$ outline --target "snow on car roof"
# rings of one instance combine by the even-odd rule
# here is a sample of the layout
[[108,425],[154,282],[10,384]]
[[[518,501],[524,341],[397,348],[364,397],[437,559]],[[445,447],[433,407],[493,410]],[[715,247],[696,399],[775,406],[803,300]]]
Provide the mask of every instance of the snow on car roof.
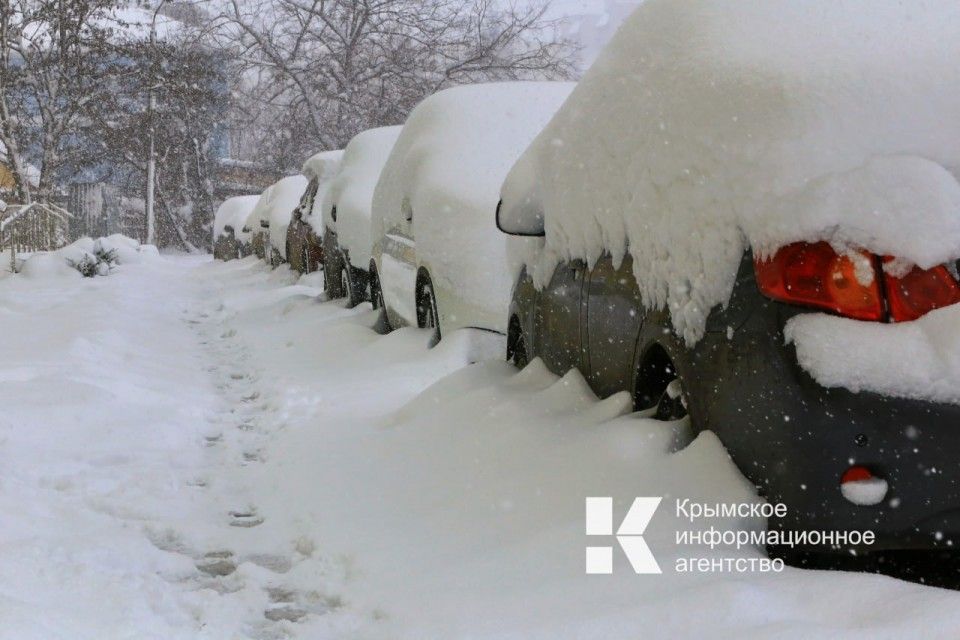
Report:
[[281,223],[286,216],[287,223],[307,184],[307,180],[303,175],[287,176],[266,188],[260,196],[253,210],[247,220],[247,224],[253,230],[260,229],[260,220],[268,220],[272,223],[275,218]]
[[259,196],[237,196],[226,199],[217,209],[214,220],[213,231],[214,240],[224,233],[225,226],[231,225],[234,229],[236,235],[240,235],[244,223],[260,197]]
[[[370,233],[371,203],[374,190],[382,168],[401,131],[401,126],[374,128],[360,133],[351,140],[344,151],[339,171],[330,183],[320,203],[324,224],[337,229],[339,245],[350,251],[351,264],[365,269],[370,259],[371,243]],[[338,221],[334,224],[329,212],[335,204],[338,212]]]
[[412,210],[418,258],[431,264],[441,275],[460,279],[454,286],[465,294],[475,293],[481,306],[491,300],[487,294],[502,290],[502,297],[509,295],[509,274],[500,275],[492,265],[505,264],[505,238],[497,231],[494,218],[500,187],[510,167],[570,94],[574,83],[556,82],[508,82],[458,86],[427,97],[410,115],[382,173],[374,195],[374,233],[378,238]]
[[640,290],[649,305],[670,308],[675,327],[690,344],[701,337],[710,308],[727,301],[743,251],[749,245],[763,254],[797,240],[827,240],[837,245],[858,245],[883,254],[894,254],[927,268],[960,255],[960,118],[960,4],[946,0],[912,3],[888,0],[648,0],[627,20],[548,127],[531,146],[503,186],[504,214],[507,219],[537,210],[545,214],[545,250],[523,256],[538,286],[545,283],[558,260],[580,257],[592,262],[607,250],[618,260],[629,245]]
[[328,179],[333,177],[339,168],[340,162],[343,155],[343,150],[336,150],[320,152],[312,156],[305,161],[301,170],[302,174],[309,179],[317,178],[322,179]]

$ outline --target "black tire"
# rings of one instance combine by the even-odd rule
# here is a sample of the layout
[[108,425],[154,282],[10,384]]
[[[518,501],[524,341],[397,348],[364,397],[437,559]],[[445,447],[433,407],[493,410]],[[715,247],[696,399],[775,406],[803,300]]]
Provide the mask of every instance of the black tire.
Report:
[[377,320],[374,326],[374,330],[378,333],[383,334],[389,333],[392,329],[387,314],[381,286],[375,263],[371,261],[369,270],[370,296],[372,306],[374,310],[379,310]]
[[519,319],[514,315],[511,319],[508,332],[508,338],[506,359],[519,369],[525,368],[529,362],[529,353],[527,348],[526,341]]
[[434,333],[433,345],[441,339],[441,333],[439,323],[439,316],[431,278],[428,273],[422,272],[418,278],[416,304],[417,320],[418,327],[422,329],[432,329]]

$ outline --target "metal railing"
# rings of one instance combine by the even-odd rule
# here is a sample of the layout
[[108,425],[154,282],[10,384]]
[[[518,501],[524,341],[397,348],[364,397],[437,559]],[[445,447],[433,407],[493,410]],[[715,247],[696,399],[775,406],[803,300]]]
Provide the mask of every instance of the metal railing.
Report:
[[0,215],[0,251],[8,250],[10,254],[10,271],[16,271],[16,255],[20,253],[55,250],[65,245],[69,237],[69,222],[72,216],[67,210],[55,204],[35,202],[25,205],[8,205]]

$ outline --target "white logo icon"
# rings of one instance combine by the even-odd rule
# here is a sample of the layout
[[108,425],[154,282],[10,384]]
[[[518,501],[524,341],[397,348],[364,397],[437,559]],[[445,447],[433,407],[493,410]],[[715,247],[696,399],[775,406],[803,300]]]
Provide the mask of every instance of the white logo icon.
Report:
[[[661,497],[636,497],[616,532],[616,538],[636,574],[661,574],[661,570],[642,536],[645,531],[662,499]],[[586,502],[586,535],[591,536],[613,536],[613,497],[587,497]],[[586,550],[586,574],[613,574],[613,546],[588,546]]]

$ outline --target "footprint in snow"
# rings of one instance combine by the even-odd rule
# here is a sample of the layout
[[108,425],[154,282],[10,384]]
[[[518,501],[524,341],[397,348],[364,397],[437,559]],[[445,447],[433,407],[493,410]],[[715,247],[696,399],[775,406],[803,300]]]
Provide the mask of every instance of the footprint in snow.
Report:
[[230,520],[230,526],[245,528],[249,528],[258,526],[264,522],[264,518],[256,513],[255,509],[239,510],[229,512]]
[[214,551],[206,554],[195,563],[196,568],[203,573],[212,577],[225,577],[235,572],[237,567],[231,551]]

